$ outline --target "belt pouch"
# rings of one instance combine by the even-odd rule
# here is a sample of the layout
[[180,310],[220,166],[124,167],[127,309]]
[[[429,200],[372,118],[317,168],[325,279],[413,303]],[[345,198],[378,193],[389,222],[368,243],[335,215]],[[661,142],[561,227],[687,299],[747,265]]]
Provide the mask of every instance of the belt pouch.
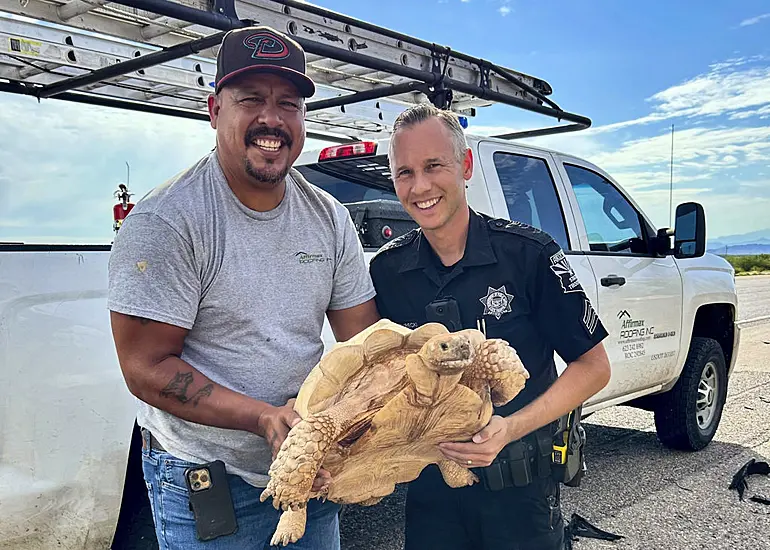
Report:
[[507,450],[508,458],[508,464],[513,484],[516,487],[523,487],[529,485],[532,481],[532,474],[529,457],[525,445],[522,441],[517,441],[509,446]]
[[537,456],[538,476],[541,478],[545,478],[551,476],[551,472],[553,445],[553,437],[545,430],[540,430],[535,433],[537,450]]
[[496,461],[482,469],[480,473],[486,490],[491,491],[497,491],[502,490],[505,486],[503,475],[501,461]]

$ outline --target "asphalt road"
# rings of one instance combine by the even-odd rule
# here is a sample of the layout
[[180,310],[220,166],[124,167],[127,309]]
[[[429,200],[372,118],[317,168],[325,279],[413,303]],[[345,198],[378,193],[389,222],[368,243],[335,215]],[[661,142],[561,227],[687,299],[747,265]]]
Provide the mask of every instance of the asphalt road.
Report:
[[737,319],[741,321],[770,315],[770,275],[762,276],[742,276],[736,278],[736,284],[738,291],[738,296],[739,302]]

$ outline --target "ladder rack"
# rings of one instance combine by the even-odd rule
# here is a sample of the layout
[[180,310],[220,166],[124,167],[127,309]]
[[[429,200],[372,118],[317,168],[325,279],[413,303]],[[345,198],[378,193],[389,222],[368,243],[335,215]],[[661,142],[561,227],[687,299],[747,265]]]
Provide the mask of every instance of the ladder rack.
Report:
[[309,76],[317,83],[317,93],[308,103],[307,127],[309,136],[338,141],[387,137],[396,115],[410,104],[429,101],[469,118],[479,109],[498,102],[572,123],[505,135],[509,138],[568,132],[589,127],[591,119],[564,111],[547,97],[553,93],[550,85],[543,80],[434,44],[296,0],[0,0],[0,91],[95,104],[208,121],[206,98],[211,92],[216,69],[216,55],[222,36],[227,30],[251,24],[266,24],[290,35],[306,49]]

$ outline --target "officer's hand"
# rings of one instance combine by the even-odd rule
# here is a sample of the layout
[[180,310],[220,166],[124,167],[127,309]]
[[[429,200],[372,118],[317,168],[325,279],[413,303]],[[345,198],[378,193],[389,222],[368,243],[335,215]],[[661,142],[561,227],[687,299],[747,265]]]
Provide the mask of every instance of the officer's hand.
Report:
[[439,448],[446,458],[452,460],[465,467],[482,467],[490,465],[504,446],[511,442],[508,430],[509,423],[501,416],[493,415],[487,426],[474,435],[471,442],[463,443],[448,442],[439,444]]
[[[258,433],[262,435],[271,447],[272,459],[274,460],[283,442],[286,438],[290,429],[301,421],[301,417],[294,411],[293,407],[296,400],[293,398],[288,400],[285,405],[278,407],[270,407],[260,415],[258,423]],[[313,483],[313,491],[319,491],[328,487],[331,480],[331,476],[328,471],[320,468]]]

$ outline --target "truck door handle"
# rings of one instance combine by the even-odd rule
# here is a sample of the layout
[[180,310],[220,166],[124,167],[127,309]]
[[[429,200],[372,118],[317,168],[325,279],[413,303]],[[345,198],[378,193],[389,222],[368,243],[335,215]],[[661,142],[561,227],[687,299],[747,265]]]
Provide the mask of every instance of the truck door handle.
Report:
[[615,285],[623,286],[626,282],[625,278],[620,276],[609,276],[601,279],[601,285],[607,287]]

